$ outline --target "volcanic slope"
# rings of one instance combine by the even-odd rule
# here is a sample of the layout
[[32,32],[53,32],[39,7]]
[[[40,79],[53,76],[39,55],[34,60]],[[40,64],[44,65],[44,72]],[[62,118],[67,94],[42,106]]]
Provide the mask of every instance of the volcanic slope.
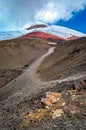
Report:
[[21,74],[23,69],[27,67],[39,57],[45,53],[49,47],[50,46],[46,44],[47,42],[37,38],[26,38],[24,39],[16,39],[10,40],[0,41],[0,88],[2,87],[9,82],[15,78],[20,74]]
[[[72,57],[72,55],[78,58],[79,58],[77,64],[81,65],[85,63],[79,59],[83,58],[81,57],[85,58],[85,51],[86,53],[85,47],[86,39],[82,38],[75,41],[72,41],[65,44],[57,45],[56,50],[55,47],[52,47],[48,49],[48,45],[41,43],[47,43],[36,39],[35,47],[36,47],[38,54],[37,60],[32,63],[31,66],[27,67],[20,76],[15,79],[0,89],[0,120],[0,129],[3,130],[55,130],[59,130],[63,129],[68,130],[79,130],[77,129],[85,130],[86,126],[85,120],[86,116],[85,105],[86,94],[85,90],[86,86],[86,78],[84,79],[83,73],[83,69],[85,73],[85,66],[81,67],[79,71],[77,69],[77,72],[81,74],[82,71],[82,79],[79,79],[78,84],[74,84],[78,81],[70,81],[62,82],[59,85],[59,82],[54,83],[50,82],[44,82],[37,76],[40,72],[39,70],[37,71],[38,66],[42,63],[42,67],[43,66],[45,62],[45,60],[47,65],[53,62],[53,66],[56,63],[54,58],[59,56],[60,60],[64,59],[64,55],[65,56],[70,55],[68,59],[73,62]],[[46,80],[47,80],[46,72],[48,68],[47,67],[44,71]],[[40,51],[38,50],[41,50],[43,54],[39,58],[39,55]],[[65,68],[67,64],[66,62],[65,64],[65,59],[63,63]],[[58,74],[54,71],[53,75],[52,76]],[[49,67],[53,72],[53,67]],[[57,72],[58,71],[58,67],[56,67]],[[62,70],[59,71],[64,74]],[[54,49],[55,49],[55,55],[54,53]],[[60,53],[57,53],[57,49],[58,51]],[[48,73],[49,77],[51,75]],[[24,39],[23,43],[26,40]],[[75,72],[72,73],[75,75]],[[59,78],[57,77],[56,81]],[[65,79],[66,75],[64,75]],[[70,72],[68,69],[67,71]],[[79,78],[78,75],[77,78]],[[40,43],[42,44],[37,44]],[[50,97],[50,102],[49,100]],[[39,48],[40,45],[40,49]],[[66,68],[65,71],[66,72]]]
[[57,44],[56,49],[55,47],[55,52],[51,55],[45,58],[45,59],[39,67],[38,70],[39,75],[42,79],[46,81],[48,80],[52,81],[50,80],[62,79],[70,76],[77,75],[86,74],[86,38],[82,37],[84,38],[80,38],[76,40],[69,41],[64,44]]
[[[77,39],[78,37],[82,37],[86,36],[86,34],[80,32],[66,27],[55,25],[51,25],[43,27],[35,25],[33,26],[32,26],[28,28],[27,27],[28,32],[25,36],[24,34],[24,37],[34,36],[35,37],[39,36],[39,32],[40,34],[41,39],[43,36],[44,38],[44,34],[47,34],[45,35],[48,36],[48,39],[49,37],[53,39],[53,38],[57,36],[57,39],[62,38],[62,40],[65,39],[66,40]],[[41,34],[42,32],[43,34]]]

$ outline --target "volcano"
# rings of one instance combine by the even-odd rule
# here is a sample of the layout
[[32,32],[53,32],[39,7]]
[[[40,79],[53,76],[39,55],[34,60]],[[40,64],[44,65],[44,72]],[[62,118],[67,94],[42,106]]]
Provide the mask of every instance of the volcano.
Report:
[[[18,31],[14,31],[4,32],[0,33],[0,40],[3,39],[0,43],[0,130],[45,130],[43,129],[50,130],[59,130],[63,129],[68,130],[85,130],[86,126],[86,96],[86,34],[61,26],[51,25],[50,26],[41,24],[43,25],[33,25],[24,30]],[[65,44],[58,44],[63,43]]]
[[70,29],[66,27],[55,25],[38,24],[37,24],[35,25],[29,26],[29,27],[24,29],[13,31],[8,31],[0,32],[0,40],[4,40],[18,38],[22,38],[35,37],[48,40],[49,41],[57,43],[64,43],[62,42],[67,41],[79,38],[80,37],[86,37],[86,34],[80,32],[75,30]]
[[28,30],[28,33],[22,36],[22,38],[32,37],[36,37],[46,39],[52,42],[63,43],[65,41],[72,40],[76,39],[80,37],[86,36],[86,34],[82,33],[78,31],[73,30],[66,27],[59,26],[55,25],[48,25],[50,26],[43,24],[36,24],[38,25],[34,25],[27,28],[26,30]]

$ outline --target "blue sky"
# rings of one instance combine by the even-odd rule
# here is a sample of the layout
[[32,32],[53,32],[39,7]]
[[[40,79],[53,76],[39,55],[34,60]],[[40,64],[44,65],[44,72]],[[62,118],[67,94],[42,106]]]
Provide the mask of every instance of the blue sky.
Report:
[[65,26],[76,30],[79,31],[84,32],[82,33],[86,33],[86,9],[83,9],[85,10],[81,11],[78,13],[71,19],[67,21],[60,21],[56,23],[60,25],[62,26]]
[[65,26],[82,32],[86,33],[86,0],[34,0],[0,0],[0,31],[9,30],[17,30],[28,27],[29,26],[32,24],[38,23],[55,24]]

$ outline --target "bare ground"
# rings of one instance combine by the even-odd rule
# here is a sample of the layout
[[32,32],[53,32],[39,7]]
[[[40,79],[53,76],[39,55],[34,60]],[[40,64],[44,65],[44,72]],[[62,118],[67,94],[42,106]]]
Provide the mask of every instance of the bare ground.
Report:
[[[62,79],[60,79],[60,82],[56,82],[58,81],[56,78],[55,82],[44,82],[39,79],[39,69],[36,73],[36,70],[39,65],[46,56],[48,56],[49,52],[45,54],[39,58],[17,78],[2,88],[0,90],[0,102],[0,126],[1,130],[85,130],[86,128],[86,113],[85,109],[86,103],[86,76],[82,74],[84,73],[78,73],[83,75],[76,77],[73,80],[73,75],[68,79],[67,77]],[[51,92],[55,92],[61,94],[61,97],[60,97],[58,102],[57,102],[51,106],[47,106],[41,102],[41,99],[45,97],[45,93],[50,91]],[[52,115],[57,110],[61,111],[63,112],[59,118],[58,116],[54,119],[53,120]]]
[[24,39],[16,39],[12,40],[0,41],[0,88],[2,87],[20,75],[24,69],[31,65],[35,60],[46,52],[49,47],[46,43],[47,43],[47,42],[37,38],[28,38]]
[[86,74],[86,38],[82,38],[75,40],[67,42],[67,43],[62,44],[58,44],[55,49],[55,53],[54,53],[51,55],[45,58],[45,59],[39,67],[38,69],[39,75],[40,76],[42,80],[47,81],[52,80],[61,79],[72,76],[80,74],[78,75],[85,74]]
[[[29,97],[24,98],[24,100],[22,100],[22,96],[16,97],[16,100],[14,100],[10,98],[10,104],[5,102],[1,102],[1,122],[0,126],[2,130],[57,130],[70,130],[85,130],[86,126],[86,85],[86,78],[83,78],[76,81],[66,82],[58,84],[59,83],[55,84],[55,83],[50,85],[47,89],[43,89],[37,94],[32,96],[31,98]],[[47,92],[54,92],[59,93],[62,95],[59,101],[56,103],[51,107],[46,107],[41,101],[41,99],[45,97],[45,93]],[[53,119],[51,115],[55,111],[58,110],[62,110],[63,112],[63,114],[61,116],[54,119]],[[78,83],[80,90],[76,91],[76,88],[74,88],[74,85],[77,85]],[[30,116],[28,115],[33,114]],[[66,104],[63,103],[65,102]]]

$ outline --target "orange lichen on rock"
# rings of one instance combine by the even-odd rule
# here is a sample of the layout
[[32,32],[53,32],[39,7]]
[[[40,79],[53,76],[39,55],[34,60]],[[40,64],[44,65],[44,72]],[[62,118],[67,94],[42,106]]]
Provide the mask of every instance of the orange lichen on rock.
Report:
[[42,120],[40,119],[44,118],[45,114],[46,116],[47,110],[48,109],[38,109],[38,111],[34,113],[29,113],[31,114],[26,115],[26,119],[33,120]]
[[55,109],[57,110],[52,110],[50,114],[52,118],[52,119],[56,119],[57,117],[61,117],[63,113],[64,113],[62,109]]
[[51,106],[60,100],[61,94],[59,93],[47,92],[46,93],[46,98],[42,98],[41,101],[43,103],[48,106]]

